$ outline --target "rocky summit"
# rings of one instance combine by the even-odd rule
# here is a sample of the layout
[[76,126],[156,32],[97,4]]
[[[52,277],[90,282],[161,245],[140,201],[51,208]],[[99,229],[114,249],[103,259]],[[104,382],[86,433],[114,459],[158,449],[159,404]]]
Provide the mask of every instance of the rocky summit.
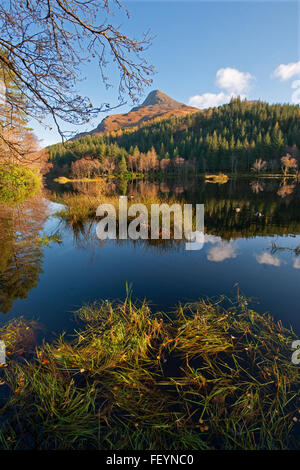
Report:
[[167,119],[173,116],[182,116],[200,111],[198,109],[181,103],[171,98],[160,90],[153,90],[147,97],[142,104],[132,108],[131,112],[111,115],[103,119],[99,125],[96,128],[89,132],[78,134],[74,139],[88,135],[93,135],[102,134],[128,127],[134,127],[150,121],[156,120]]

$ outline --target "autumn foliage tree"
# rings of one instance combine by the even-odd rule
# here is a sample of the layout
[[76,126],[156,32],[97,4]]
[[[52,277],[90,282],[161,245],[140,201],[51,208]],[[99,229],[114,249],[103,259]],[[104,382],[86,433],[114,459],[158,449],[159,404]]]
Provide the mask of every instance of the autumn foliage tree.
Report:
[[281,158],[282,171],[285,177],[289,171],[296,171],[298,167],[298,163],[296,159],[289,154],[287,154]]
[[258,173],[262,171],[262,170],[266,168],[267,162],[265,161],[261,158],[257,159],[256,159],[251,168],[253,172]]
[[0,66],[0,82],[2,85],[0,88],[0,164],[6,164],[10,165],[19,164],[33,168],[41,172],[45,172],[49,167],[47,151],[41,149],[38,140],[27,126],[27,118],[22,108],[24,104],[24,97],[14,82],[10,79],[7,70]]
[[101,174],[101,164],[99,160],[86,157],[84,157],[76,161],[71,164],[71,175],[76,178],[80,179],[81,178],[88,178],[95,177]]

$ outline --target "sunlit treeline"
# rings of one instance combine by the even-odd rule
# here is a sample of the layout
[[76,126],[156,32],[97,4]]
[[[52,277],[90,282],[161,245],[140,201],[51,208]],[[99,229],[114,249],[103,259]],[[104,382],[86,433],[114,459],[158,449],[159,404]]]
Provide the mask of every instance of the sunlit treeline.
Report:
[[[234,99],[228,104],[183,117],[175,117],[142,125],[138,128],[121,129],[106,135],[86,136],[63,145],[58,144],[48,148],[50,160],[61,167],[65,166],[67,172],[73,171],[75,175],[98,173],[99,174],[120,173],[128,171],[135,172],[159,172],[168,173],[221,170],[235,172],[240,170],[250,171],[257,159],[262,158],[266,163],[264,171],[277,171],[281,169],[281,158],[287,152],[295,158],[299,160],[300,136],[300,110],[298,105],[271,105],[259,101],[251,102]],[[87,168],[93,164],[87,162],[95,159],[93,172]],[[81,164],[72,165],[72,162],[82,160]]]

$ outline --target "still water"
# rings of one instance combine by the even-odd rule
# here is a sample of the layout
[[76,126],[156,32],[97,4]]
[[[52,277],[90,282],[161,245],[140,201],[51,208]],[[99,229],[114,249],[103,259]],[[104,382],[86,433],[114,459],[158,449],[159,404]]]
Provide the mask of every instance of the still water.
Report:
[[[146,298],[151,302],[153,310],[170,310],[179,302],[193,301],[201,297],[216,297],[222,294],[234,298],[238,291],[251,298],[251,304],[258,312],[269,312],[278,320],[300,332],[300,184],[268,179],[262,180],[239,178],[222,185],[207,183],[199,179],[187,182],[130,182],[127,188],[122,187],[122,194],[135,195],[170,195],[187,203],[205,203],[205,243],[203,249],[196,251],[185,251],[185,243],[173,240],[155,241],[99,241],[96,236],[95,223],[89,222],[78,228],[66,223],[56,214],[61,207],[57,202],[60,193],[70,191],[89,193],[94,186],[58,185],[46,191],[43,198],[36,197],[13,208],[0,206],[0,325],[17,316],[40,319],[45,337],[65,331],[70,332],[76,327],[73,312],[84,303],[102,299],[124,299],[126,282],[132,284],[134,297],[141,299]],[[55,233],[60,233],[61,243],[47,240]],[[121,191],[116,184],[115,192]]]

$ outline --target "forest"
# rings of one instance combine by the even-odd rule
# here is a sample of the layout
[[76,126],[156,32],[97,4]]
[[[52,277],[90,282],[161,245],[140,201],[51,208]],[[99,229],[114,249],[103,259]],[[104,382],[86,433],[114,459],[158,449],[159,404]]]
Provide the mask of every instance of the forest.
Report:
[[[180,171],[226,171],[234,173],[242,171],[262,170],[274,173],[280,170],[282,166],[281,158],[287,153],[298,161],[300,144],[300,109],[298,105],[276,104],[272,105],[259,101],[251,102],[237,98],[220,107],[210,108],[191,115],[148,123],[136,128],[126,128],[103,135],[86,136],[63,144],[58,144],[48,147],[49,157],[51,162],[78,177],[83,173],[88,176],[85,167],[89,167],[88,175],[118,173],[126,171],[147,173],[152,172],[172,173]],[[259,159],[262,163],[261,168],[256,164]]]

